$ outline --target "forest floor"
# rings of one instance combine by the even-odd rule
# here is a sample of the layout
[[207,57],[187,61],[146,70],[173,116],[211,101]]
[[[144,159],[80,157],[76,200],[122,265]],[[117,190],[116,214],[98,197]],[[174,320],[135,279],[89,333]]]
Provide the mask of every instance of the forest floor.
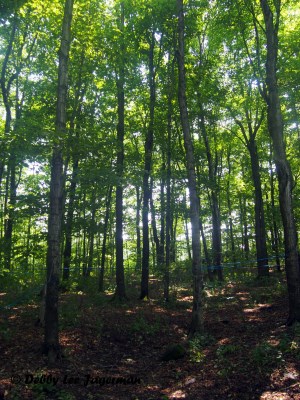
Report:
[[[241,279],[237,281],[233,279],[206,289],[205,334],[196,337],[187,344],[186,336],[191,318],[191,287],[173,288],[171,301],[167,304],[161,300],[161,283],[153,279],[151,283],[151,301],[137,301],[138,287],[128,290],[130,300],[123,304],[111,301],[112,294],[98,294],[85,288],[81,291],[62,293],[60,303],[60,340],[64,354],[56,368],[49,369],[46,365],[46,357],[41,354],[41,344],[43,340],[43,328],[35,326],[34,322],[38,314],[38,298],[6,310],[2,307],[0,323],[0,399],[7,399],[108,400],[157,400],[180,399],[202,400],[249,399],[273,400],[300,399],[300,324],[288,329],[284,324],[287,313],[287,303],[284,278],[276,274],[269,280]],[[160,360],[168,345],[182,343],[187,350],[183,358],[167,361]],[[5,303],[5,293],[0,294],[0,305]]]

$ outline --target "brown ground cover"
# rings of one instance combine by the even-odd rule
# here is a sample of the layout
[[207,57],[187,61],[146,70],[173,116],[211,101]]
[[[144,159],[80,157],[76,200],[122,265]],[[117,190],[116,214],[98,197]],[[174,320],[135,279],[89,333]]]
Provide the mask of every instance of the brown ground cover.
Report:
[[[252,399],[271,400],[300,399],[300,326],[285,328],[284,323],[287,313],[287,304],[285,292],[280,282],[282,278],[275,277],[270,281],[228,282],[219,287],[207,289],[207,306],[205,312],[205,334],[197,337],[187,344],[186,335],[190,319],[191,296],[188,288],[177,288],[176,297],[167,304],[160,300],[160,282],[153,282],[150,301],[140,302],[133,287],[128,303],[120,304],[112,303],[110,294],[102,295],[86,291],[61,294],[61,340],[63,356],[55,369],[47,369],[45,356],[41,355],[41,345],[43,338],[43,329],[34,325],[39,301],[34,300],[2,312],[0,324],[1,345],[0,378],[0,399],[46,399],[69,400],[99,399],[103,400],[124,399],[128,400],[207,399]],[[176,360],[161,361],[161,356],[171,343],[182,343],[187,350],[184,357]]]

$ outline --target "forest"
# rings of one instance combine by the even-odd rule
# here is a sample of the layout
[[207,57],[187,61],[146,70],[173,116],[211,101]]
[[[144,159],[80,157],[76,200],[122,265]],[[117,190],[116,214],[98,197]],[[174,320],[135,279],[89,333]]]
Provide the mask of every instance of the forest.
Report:
[[298,239],[300,210],[299,167],[300,145],[300,47],[300,8],[296,0],[0,0],[0,382],[0,399],[130,399],[135,400],[166,399],[300,399],[300,269]]

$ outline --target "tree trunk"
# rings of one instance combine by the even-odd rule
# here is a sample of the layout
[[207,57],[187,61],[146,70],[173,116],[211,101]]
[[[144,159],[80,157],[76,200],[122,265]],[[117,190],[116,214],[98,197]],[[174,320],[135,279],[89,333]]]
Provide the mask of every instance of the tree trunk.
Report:
[[289,313],[287,321],[287,325],[292,325],[295,321],[300,321],[300,273],[297,242],[297,232],[294,217],[292,198],[292,190],[293,186],[291,168],[287,159],[283,137],[283,122],[280,104],[279,92],[276,73],[277,69],[278,43],[278,35],[280,12],[280,1],[276,3],[276,22],[267,0],[260,0],[261,7],[264,18],[267,49],[266,74],[266,83],[267,91],[265,100],[267,104],[268,129],[271,137],[274,151],[274,159],[278,175],[279,189],[279,201],[284,230],[285,262],[289,301]]
[[164,155],[163,153],[162,174],[160,186],[160,243],[158,251],[157,259],[159,267],[163,268],[165,261],[165,174],[166,168],[164,159],[165,159]]
[[48,356],[48,361],[49,365],[55,364],[60,355],[60,351],[58,325],[58,293],[61,256],[60,242],[63,204],[63,168],[62,145],[63,140],[66,130],[66,111],[68,62],[71,37],[71,26],[73,6],[73,0],[66,0],[65,4],[61,43],[59,55],[58,80],[57,108],[56,113],[56,127],[54,144],[51,163],[50,200],[50,206],[48,222],[48,240],[47,263],[47,283],[45,309],[45,332],[44,349]]
[[136,185],[136,233],[137,237],[136,248],[136,271],[140,271],[141,269],[141,259],[142,261],[141,252],[141,238],[140,223],[140,219],[141,205],[142,201],[140,193],[140,187]]
[[118,115],[117,136],[117,175],[116,198],[116,234],[115,238],[116,244],[116,287],[115,296],[120,300],[126,299],[125,286],[124,265],[123,242],[123,180],[124,158],[124,143],[125,127],[124,123],[125,117],[125,106],[124,83],[125,74],[124,63],[125,50],[124,43],[124,4],[122,1],[121,6],[121,16],[119,28],[122,34],[121,41],[120,57],[119,64],[117,82]]
[[[84,48],[81,55],[79,75],[75,97],[75,102],[72,115],[70,122],[70,129],[69,134],[71,143],[69,147],[73,147],[72,162],[72,174],[69,192],[69,200],[66,220],[65,225],[65,242],[63,258],[64,262],[63,269],[63,279],[66,280],[69,278],[72,252],[72,230],[74,210],[74,206],[77,183],[77,178],[79,171],[79,155],[75,144],[74,148],[74,138],[77,144],[80,138],[80,124],[75,122],[80,118],[83,99],[86,91],[82,89],[82,81],[83,67],[85,60]],[[75,138],[73,136],[76,129]],[[68,171],[66,167],[65,172]]]
[[192,320],[189,329],[189,336],[192,337],[195,333],[203,331],[203,281],[201,265],[200,239],[199,212],[199,199],[197,193],[197,186],[193,145],[190,130],[187,105],[186,92],[185,56],[184,43],[184,21],[183,0],[177,0],[178,12],[178,65],[179,79],[178,96],[182,129],[183,131],[187,170],[190,201],[190,214],[192,229],[192,244],[193,260],[192,264],[193,282],[193,299]]
[[262,194],[261,185],[260,169],[258,156],[256,142],[254,138],[250,138],[249,142],[247,144],[248,149],[250,154],[251,162],[252,180],[253,178],[254,190],[255,214],[255,236],[257,259],[258,277],[267,276],[269,275],[268,255],[267,250],[266,237],[266,232],[264,212],[263,198]]
[[99,291],[102,292],[104,291],[104,278],[105,264],[105,260],[107,249],[106,245],[107,239],[108,224],[109,222],[110,211],[112,192],[112,186],[109,186],[106,198],[106,207],[104,223],[103,231],[104,229],[103,236],[102,248],[101,257],[100,271],[99,278]]
[[142,212],[143,234],[142,266],[141,292],[140,299],[149,298],[149,258],[150,254],[149,235],[149,223],[148,218],[149,208],[149,204],[151,196],[151,192],[149,182],[151,172],[152,164],[153,141],[154,131],[154,114],[156,93],[155,84],[154,57],[154,50],[155,42],[154,31],[152,33],[149,51],[149,79],[150,101],[150,109],[149,124],[146,137],[144,149],[145,149],[144,164],[143,187],[143,207]]
[[192,258],[192,255],[190,245],[190,241],[188,227],[188,210],[187,205],[186,192],[183,197],[183,203],[184,211],[183,209],[184,226],[186,242],[188,258],[191,262]]
[[[174,96],[173,93],[174,67],[175,60],[173,60],[170,67],[170,78],[168,90],[168,101],[167,124],[167,144],[166,177],[166,195],[165,218],[165,258],[164,281],[164,297],[165,301],[169,302],[170,276],[171,252],[171,237],[172,225],[171,192],[171,168],[172,150],[171,146],[172,140],[172,122],[173,108],[172,101]],[[169,62],[170,64],[170,57]]]
[[150,200],[151,221],[153,239],[155,246],[155,261],[158,268],[160,268],[161,262],[161,257],[160,250],[161,245],[156,223],[156,214],[153,199],[152,192],[153,194],[153,180],[151,177],[150,190],[151,195]]
[[223,281],[222,258],[222,251],[221,230],[221,226],[219,206],[218,197],[217,179],[216,174],[217,168],[214,167],[214,163],[212,155],[209,141],[206,129],[203,108],[201,103],[200,106],[200,124],[201,130],[203,137],[205,146],[208,165],[209,175],[209,179],[211,198],[212,225],[213,228],[212,233],[212,244],[213,272],[217,273],[219,281]]
[[91,218],[90,227],[89,248],[88,259],[87,268],[87,272],[86,276],[90,276],[91,271],[92,273],[94,262],[94,243],[96,228],[96,220],[95,222],[96,211],[97,205],[96,207],[96,202],[95,187],[92,194],[91,205]]
[[240,195],[239,197],[240,211],[240,222],[242,229],[242,243],[245,255],[246,260],[250,259],[249,258],[250,249],[249,245],[248,228],[247,210],[246,205],[246,200],[245,196]]
[[73,163],[73,168],[70,187],[69,194],[69,201],[66,221],[65,230],[65,243],[64,254],[63,279],[66,280],[69,278],[72,249],[72,229],[74,209],[74,205],[76,189],[79,162],[77,156]]
[[[12,233],[13,232],[14,208],[16,202],[16,179],[15,175],[16,165],[16,157],[14,153],[13,143],[11,149],[11,153],[9,158],[7,170],[10,177],[10,183],[7,176],[6,197],[6,202],[5,211],[8,210],[7,215],[7,219],[5,220],[4,237],[4,262],[5,268],[10,269],[11,263]],[[12,83],[18,77],[18,72],[7,77],[9,59],[13,49],[13,45],[15,41],[18,24],[18,18],[16,13],[12,23],[12,28],[7,48],[4,57],[1,70],[1,77],[0,81],[1,85],[1,91],[5,112],[5,125],[4,130],[5,136],[10,135],[12,120],[12,115],[10,95],[10,91]],[[1,141],[0,176],[2,182],[2,175],[4,171],[5,159],[5,153],[6,151],[5,146]],[[8,208],[7,203],[8,198],[10,199]]]
[[232,210],[231,195],[230,191],[231,187],[230,183],[231,179],[231,162],[230,157],[231,155],[229,150],[228,149],[227,158],[228,177],[226,187],[227,207],[228,209],[229,231],[230,247],[230,249],[232,257],[232,262],[235,267],[236,263],[236,256],[235,241],[233,231]]
[[272,247],[275,252],[276,262],[276,267],[278,272],[281,272],[280,258],[279,253],[279,235],[276,214],[275,209],[276,211],[275,204],[275,186],[274,188],[275,183],[274,174],[271,161],[270,159],[269,167],[270,171],[270,182],[271,204],[271,211],[272,221],[273,239],[273,243]]
[[9,195],[8,216],[5,227],[4,240],[5,245],[4,248],[4,264],[6,269],[10,269],[11,267],[12,246],[13,228],[15,216],[15,210],[17,195],[16,170],[16,157],[14,153],[14,149],[12,145],[11,151],[11,155],[9,161],[10,178],[9,189]]

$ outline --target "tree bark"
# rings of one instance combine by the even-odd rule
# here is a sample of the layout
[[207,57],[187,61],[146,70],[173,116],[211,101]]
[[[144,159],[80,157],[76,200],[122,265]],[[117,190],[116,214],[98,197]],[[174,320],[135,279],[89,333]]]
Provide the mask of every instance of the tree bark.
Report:
[[[270,183],[271,205],[271,212],[272,222],[273,240],[272,247],[275,252],[276,262],[276,267],[278,272],[281,272],[280,258],[279,253],[279,235],[276,214],[275,209],[276,211],[275,200],[275,181],[274,172],[272,166],[271,159],[269,163],[270,175]],[[272,154],[270,154],[271,158]]]
[[226,190],[227,204],[228,211],[229,229],[230,247],[233,265],[235,266],[236,264],[236,256],[235,241],[233,231],[232,210],[231,196],[230,191],[231,187],[230,183],[231,175],[231,168],[230,151],[228,151],[227,156],[228,180],[227,178]]
[[294,217],[292,197],[293,180],[290,165],[287,159],[283,137],[283,122],[280,104],[279,91],[277,80],[278,35],[281,1],[273,2],[276,9],[276,18],[274,22],[274,15],[267,0],[260,0],[260,3],[264,18],[267,49],[266,72],[266,84],[267,92],[265,98],[267,105],[267,112],[268,128],[272,141],[274,152],[274,159],[277,171],[279,186],[279,201],[284,231],[285,263],[287,280],[289,303],[289,312],[287,320],[287,325],[291,325],[295,322],[300,320],[300,273],[297,242],[297,232]]
[[154,58],[154,53],[155,41],[154,32],[152,32],[149,50],[149,80],[150,102],[149,107],[150,109],[149,124],[146,137],[144,149],[145,150],[144,161],[143,190],[143,203],[142,214],[143,232],[142,267],[141,291],[140,299],[149,298],[149,258],[150,254],[149,235],[149,223],[148,219],[149,209],[149,204],[151,196],[151,191],[149,181],[152,165],[153,140],[154,136],[154,114],[156,94],[155,81]]
[[[65,242],[63,258],[64,262],[63,267],[63,279],[66,280],[69,278],[72,253],[72,235],[74,208],[75,197],[77,184],[77,179],[79,171],[79,153],[74,144],[74,138],[77,144],[80,138],[80,124],[77,122],[81,116],[83,99],[85,94],[82,83],[83,66],[84,66],[85,59],[84,48],[82,51],[80,64],[79,75],[75,97],[72,116],[70,122],[70,129],[69,133],[70,141],[70,147],[73,147],[72,162],[72,173],[69,191],[69,200],[66,220],[65,225]],[[75,139],[73,136],[75,130]],[[65,171],[67,171],[66,167]]]
[[260,169],[256,141],[252,136],[247,144],[248,149],[250,154],[251,162],[252,180],[253,178],[254,190],[255,214],[255,236],[257,259],[258,277],[267,276],[269,275],[268,257],[266,239],[266,232],[264,210],[263,199],[261,185]]
[[239,196],[240,212],[240,220],[242,228],[242,243],[245,255],[246,260],[250,259],[249,258],[250,248],[249,244],[248,225],[247,211],[246,202],[246,197],[240,194]]
[[171,197],[171,172],[172,150],[171,146],[172,140],[172,122],[173,108],[172,101],[174,96],[173,91],[174,69],[175,58],[170,64],[170,57],[169,55],[170,73],[170,79],[168,83],[168,98],[167,121],[167,140],[166,151],[167,155],[166,160],[166,194],[165,217],[165,257],[164,280],[164,297],[165,301],[169,302],[170,276],[171,252],[171,242],[172,220]]
[[9,183],[9,202],[8,209],[7,218],[5,226],[4,241],[5,244],[4,249],[4,264],[6,269],[11,269],[11,263],[13,239],[13,229],[15,218],[15,209],[17,197],[16,169],[16,157],[14,153],[15,150],[12,145],[11,151],[11,155],[9,159],[10,182]]
[[136,271],[140,271],[141,269],[141,259],[142,261],[141,252],[142,254],[141,247],[141,239],[140,222],[140,218],[141,206],[142,200],[140,192],[140,188],[137,184],[136,189],[136,238],[137,236],[136,245]]
[[72,248],[72,229],[74,210],[75,192],[76,194],[77,178],[78,173],[79,161],[77,157],[73,160],[73,167],[70,187],[69,192],[69,201],[66,221],[65,230],[65,243],[64,252],[63,279],[67,280],[69,279]]
[[48,222],[48,240],[47,263],[47,283],[45,309],[45,328],[44,349],[48,356],[48,361],[49,365],[55,364],[60,355],[60,350],[58,324],[58,296],[59,278],[61,258],[61,245],[60,241],[61,237],[62,212],[63,208],[63,168],[62,143],[66,130],[66,108],[67,92],[68,62],[71,38],[71,26],[73,7],[73,0],[66,0],[65,3],[61,43],[59,55],[58,80],[57,106],[56,113],[56,129],[51,164],[50,199],[50,206]]
[[125,106],[124,83],[125,74],[124,63],[125,50],[124,43],[124,4],[122,1],[121,6],[120,30],[122,35],[121,40],[120,58],[119,62],[117,82],[118,115],[117,136],[117,175],[116,198],[116,234],[115,238],[116,246],[116,287],[115,296],[120,300],[126,299],[124,268],[123,239],[123,181],[124,159],[124,146],[125,124]]
[[213,158],[211,152],[210,144],[205,124],[204,113],[202,104],[200,104],[200,126],[204,141],[205,146],[208,165],[209,175],[209,181],[211,197],[212,226],[213,227],[212,236],[212,250],[213,272],[217,274],[219,280],[222,281],[223,280],[222,259],[222,249],[221,230],[220,211],[219,209],[217,179],[216,174],[217,168],[215,168]]
[[105,260],[107,248],[106,249],[107,235],[109,221],[110,211],[112,192],[112,186],[110,185],[108,189],[107,195],[106,197],[105,214],[103,232],[103,238],[101,256],[100,272],[99,277],[99,291],[102,292],[104,291],[104,278],[105,264]]
[[180,111],[181,123],[183,132],[187,171],[190,202],[190,214],[192,229],[192,245],[193,259],[192,263],[193,283],[193,299],[192,320],[189,329],[189,335],[191,338],[194,334],[203,330],[203,281],[201,263],[200,241],[199,210],[199,199],[197,193],[197,186],[193,145],[190,130],[187,104],[186,91],[185,53],[184,46],[184,31],[185,33],[184,19],[183,0],[177,0],[178,12],[178,69],[179,75],[178,98]]
[[[6,199],[9,200],[9,207],[7,207],[7,203],[6,201],[7,218],[5,222],[4,235],[4,264],[5,268],[10,269],[11,265],[11,260],[12,238],[14,219],[14,209],[16,202],[16,161],[15,150],[13,147],[13,141],[11,146],[7,169],[10,180],[9,185],[7,177],[6,195]],[[0,81],[1,85],[1,91],[5,112],[5,125],[4,130],[5,136],[10,134],[12,122],[12,113],[10,95],[12,82],[19,76],[17,71],[9,77],[7,76],[9,59],[13,50],[13,45],[15,41],[18,24],[18,15],[15,13],[12,23],[12,27],[7,48],[4,57],[1,70],[1,77]],[[1,186],[2,177],[4,170],[6,154],[5,154],[7,150],[5,144],[1,142],[0,145],[0,184]]]
[[92,273],[94,262],[94,245],[96,229],[97,224],[95,219],[97,206],[96,203],[95,187],[92,194],[91,205],[91,220],[89,230],[89,248],[88,259],[86,276],[90,276],[91,271]]

